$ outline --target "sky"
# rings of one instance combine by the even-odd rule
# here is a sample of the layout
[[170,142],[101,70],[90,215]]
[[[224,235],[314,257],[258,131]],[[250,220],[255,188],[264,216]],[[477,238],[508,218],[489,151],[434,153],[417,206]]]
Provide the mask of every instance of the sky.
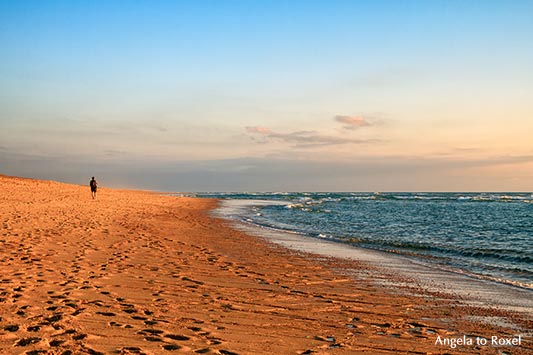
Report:
[[0,174],[24,176],[84,184],[94,175],[102,186],[150,189],[167,191],[533,191],[533,1],[401,1],[297,1],[192,1],[51,1],[0,0]]

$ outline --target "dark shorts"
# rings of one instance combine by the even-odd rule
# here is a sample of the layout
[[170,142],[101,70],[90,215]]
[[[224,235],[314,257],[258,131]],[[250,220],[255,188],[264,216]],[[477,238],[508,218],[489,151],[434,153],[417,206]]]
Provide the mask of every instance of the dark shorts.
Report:
[[91,192],[97,192],[97,187],[91,187]]

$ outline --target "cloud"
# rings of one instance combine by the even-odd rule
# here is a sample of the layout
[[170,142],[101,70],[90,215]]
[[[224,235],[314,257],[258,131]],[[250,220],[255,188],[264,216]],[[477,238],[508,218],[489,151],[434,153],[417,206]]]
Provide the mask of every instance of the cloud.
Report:
[[360,127],[371,126],[374,124],[365,118],[366,117],[360,116],[337,115],[334,118],[335,121],[344,124],[343,128],[346,129],[352,130],[356,129]]
[[[124,154],[119,150],[108,149],[109,156],[95,155],[90,152],[80,154],[70,151],[64,151],[55,155],[41,151],[37,154],[25,153],[9,146],[10,151],[0,151],[0,172],[4,174],[56,180],[84,184],[92,176],[96,176],[105,186],[128,187],[172,191],[357,191],[510,191],[531,190],[533,155],[508,155],[471,157],[461,154],[449,157],[431,155],[419,156],[396,155],[392,156],[370,156],[360,152],[349,157],[333,154],[327,149],[310,152],[304,149],[281,149],[278,156],[242,157],[232,159],[184,160],[131,153]],[[286,145],[318,147],[329,144],[340,144],[339,139],[312,131],[300,131],[280,133],[264,127],[247,127],[248,134],[269,141],[282,142]]]
[[126,151],[110,149],[107,149],[103,151],[103,152],[105,156],[112,157],[125,156],[129,154]]
[[265,127],[258,126],[254,126],[252,127],[246,127],[246,131],[249,133],[270,134],[273,133],[271,130]]
[[[233,159],[208,160],[198,161],[162,160],[147,158],[142,159],[96,160],[91,158],[64,156],[47,157],[9,153],[0,155],[2,174],[57,180],[83,184],[92,176],[97,176],[105,186],[128,187],[166,191],[468,191],[529,191],[531,187],[531,167],[533,156],[500,156],[466,160],[408,156],[367,156],[347,160],[327,159],[317,160],[313,154],[306,159],[288,157],[281,158],[244,157]],[[480,170],[489,167],[502,167],[494,171]],[[512,170],[502,166],[513,163]]]
[[314,147],[347,144],[361,144],[378,142],[378,140],[372,139],[367,139],[365,140],[323,135],[315,131],[298,131],[287,133],[274,132],[268,128],[259,126],[245,127],[248,133],[254,134],[263,137],[263,143],[269,140],[274,140],[292,144],[296,147],[301,148],[310,148]]
[[152,125],[150,126],[146,126],[158,132],[168,132],[168,128],[165,127],[161,125]]

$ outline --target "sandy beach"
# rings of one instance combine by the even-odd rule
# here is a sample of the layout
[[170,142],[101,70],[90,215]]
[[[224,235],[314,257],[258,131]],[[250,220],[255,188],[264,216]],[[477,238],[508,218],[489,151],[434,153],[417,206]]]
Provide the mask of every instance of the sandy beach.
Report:
[[[372,271],[364,262],[348,261],[292,251],[232,228],[226,221],[212,217],[209,212],[219,204],[217,200],[168,196],[148,192],[99,188],[97,200],[91,199],[89,187],[46,181],[0,176],[0,263],[0,353],[5,354],[234,354],[515,354],[531,354],[533,350],[531,334],[532,320],[503,310],[462,305],[459,300],[428,292],[388,288],[371,282],[367,276]],[[524,331],[483,322],[487,316],[510,320]],[[348,267],[356,271],[348,276],[344,271]],[[494,345],[493,335],[503,344]],[[476,344],[475,339],[481,339],[487,344]],[[449,341],[460,344],[452,348]]]

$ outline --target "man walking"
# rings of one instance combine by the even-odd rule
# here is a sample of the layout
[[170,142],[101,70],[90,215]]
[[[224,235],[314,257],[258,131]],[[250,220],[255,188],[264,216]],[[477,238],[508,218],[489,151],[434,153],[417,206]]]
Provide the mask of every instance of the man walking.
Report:
[[90,181],[91,194],[93,199],[96,199],[97,193],[97,186],[98,184],[94,177],[92,177],[92,179]]

